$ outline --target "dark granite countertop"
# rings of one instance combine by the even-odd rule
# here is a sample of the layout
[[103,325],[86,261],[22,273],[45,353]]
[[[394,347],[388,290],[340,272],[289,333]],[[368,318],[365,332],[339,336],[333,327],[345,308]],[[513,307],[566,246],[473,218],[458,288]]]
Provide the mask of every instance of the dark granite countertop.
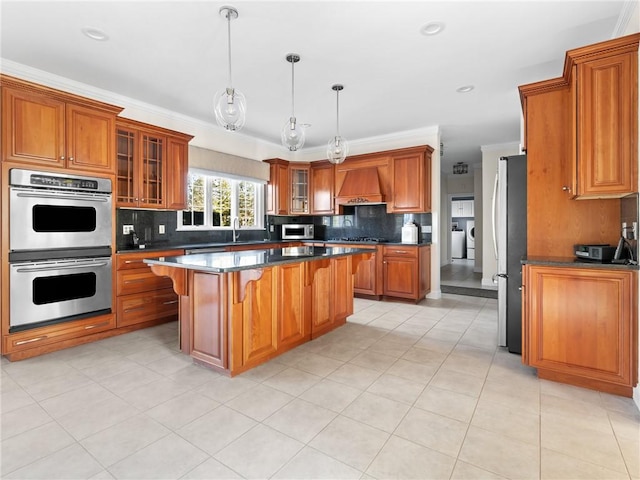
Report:
[[132,246],[118,249],[116,253],[138,253],[142,251],[157,251],[177,249],[193,249],[204,248],[238,246],[245,246],[257,245],[263,248],[271,244],[279,244],[287,241],[279,240],[252,240],[254,241],[232,242],[219,242],[201,243],[177,244],[159,243],[147,245],[143,248],[134,247]]
[[268,249],[258,249],[243,251],[194,254],[170,257],[161,257],[157,259],[145,259],[144,262],[151,265],[161,265],[217,273],[224,273],[243,270],[272,267],[278,265],[311,261],[326,258],[346,256],[362,253],[370,253],[370,250],[344,247],[316,247],[307,246],[303,247],[292,247]]
[[522,258],[521,263],[525,264],[547,266],[560,266],[578,268],[629,270],[638,270],[639,266],[635,265],[604,263],[593,262],[586,260],[581,260],[574,257],[533,256]]
[[258,249],[269,248],[268,245],[286,242],[324,243],[337,244],[345,244],[357,246],[360,245],[392,245],[415,246],[427,246],[432,244],[430,243],[409,244],[398,242],[383,242],[361,241],[323,240],[314,239],[312,240],[256,240],[240,242],[219,242],[191,244],[174,244],[160,243],[146,246],[142,249],[133,246],[124,248],[119,248],[116,253],[138,253],[142,251],[150,252],[157,251],[177,249],[187,249],[210,248],[218,247],[223,248],[231,246],[257,246]]

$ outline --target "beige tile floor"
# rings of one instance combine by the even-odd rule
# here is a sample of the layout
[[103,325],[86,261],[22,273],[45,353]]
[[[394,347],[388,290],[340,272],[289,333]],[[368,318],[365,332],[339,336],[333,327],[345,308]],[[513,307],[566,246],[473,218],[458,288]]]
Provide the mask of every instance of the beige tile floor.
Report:
[[521,365],[520,358],[496,347],[496,300],[445,294],[441,300],[425,300],[419,305],[356,300],[356,311],[345,326],[233,379],[194,365],[176,349],[176,324],[169,324],[19,362],[1,361],[1,478],[89,478],[168,479],[265,478],[292,479],[314,478],[521,479],[640,479],[640,414],[632,400],[536,379],[534,371]]

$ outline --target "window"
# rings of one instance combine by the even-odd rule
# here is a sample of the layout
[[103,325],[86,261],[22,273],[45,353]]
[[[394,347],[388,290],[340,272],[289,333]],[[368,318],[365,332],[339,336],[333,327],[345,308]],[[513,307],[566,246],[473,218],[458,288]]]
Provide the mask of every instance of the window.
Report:
[[238,217],[241,228],[252,228],[259,229],[263,228],[264,209],[263,205],[264,191],[263,184],[255,182],[205,174],[197,171],[190,171],[188,177],[188,190],[187,209],[178,213],[178,229],[202,229],[231,228],[233,218]]

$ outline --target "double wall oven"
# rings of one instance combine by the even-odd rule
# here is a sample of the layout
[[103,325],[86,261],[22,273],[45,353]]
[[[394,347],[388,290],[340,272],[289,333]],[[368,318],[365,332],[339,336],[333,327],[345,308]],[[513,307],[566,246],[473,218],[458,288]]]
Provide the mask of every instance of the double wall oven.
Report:
[[55,323],[111,312],[112,304],[112,185],[109,179],[18,169],[10,169],[9,195],[9,245],[10,333]]

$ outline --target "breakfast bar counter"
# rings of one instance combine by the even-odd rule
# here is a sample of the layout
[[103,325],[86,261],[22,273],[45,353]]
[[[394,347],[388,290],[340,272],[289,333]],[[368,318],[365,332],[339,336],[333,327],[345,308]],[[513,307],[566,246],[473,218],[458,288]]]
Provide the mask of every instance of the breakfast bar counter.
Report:
[[170,277],[180,302],[180,347],[183,352],[192,356],[196,362],[232,376],[247,370],[344,324],[347,317],[353,313],[353,277],[360,262],[371,257],[371,251],[353,247],[295,247],[186,255],[144,260],[156,275]]

